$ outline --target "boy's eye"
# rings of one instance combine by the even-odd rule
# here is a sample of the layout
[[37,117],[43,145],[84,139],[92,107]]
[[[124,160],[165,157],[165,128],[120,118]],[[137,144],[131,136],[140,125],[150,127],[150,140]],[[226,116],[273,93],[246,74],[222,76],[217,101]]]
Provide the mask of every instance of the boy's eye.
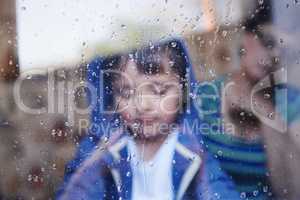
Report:
[[130,89],[124,89],[120,91],[119,95],[123,98],[129,99],[134,92],[134,90]]
[[155,86],[148,88],[149,94],[163,96],[161,95],[165,95],[167,91],[165,88],[157,87],[153,87]]
[[155,89],[154,92],[155,95],[164,96],[170,91],[176,89],[173,85],[166,85]]

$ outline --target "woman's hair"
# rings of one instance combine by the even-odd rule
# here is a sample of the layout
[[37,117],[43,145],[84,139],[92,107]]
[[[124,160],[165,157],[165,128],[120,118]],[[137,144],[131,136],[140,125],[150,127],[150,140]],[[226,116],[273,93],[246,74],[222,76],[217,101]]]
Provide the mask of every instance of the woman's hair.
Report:
[[[187,59],[188,59],[183,48],[182,44],[176,41],[168,41],[163,43],[157,44],[150,44],[139,49],[135,49],[129,52],[112,56],[107,57],[103,62],[103,69],[112,70],[124,71],[129,59],[136,63],[137,69],[140,74],[152,76],[171,72],[178,77],[179,81],[182,86],[184,92],[184,96],[186,96],[187,78],[187,70],[188,64]],[[114,90],[114,83],[118,80],[120,80],[120,76],[116,74],[112,73],[104,73],[104,83],[105,87],[104,95],[109,95],[113,96]],[[111,107],[113,104],[114,98],[111,96]],[[183,98],[183,105],[187,101]],[[167,60],[168,66],[165,66]]]
[[270,0],[256,0],[255,3],[255,7],[252,14],[244,19],[242,23],[246,32],[253,33],[259,32],[260,30],[260,26],[272,23],[273,19],[273,14],[272,9],[273,11],[272,5],[272,1]]

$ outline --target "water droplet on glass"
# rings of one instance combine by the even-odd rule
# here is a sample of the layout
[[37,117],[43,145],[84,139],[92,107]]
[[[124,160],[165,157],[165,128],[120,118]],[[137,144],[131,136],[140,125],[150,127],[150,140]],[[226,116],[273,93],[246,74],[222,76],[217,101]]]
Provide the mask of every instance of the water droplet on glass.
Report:
[[106,143],[110,140],[109,139],[106,135],[103,139],[104,143]]
[[274,117],[274,113],[272,112],[268,114],[268,117],[271,119],[275,118]]
[[246,53],[246,50],[243,48],[240,49],[240,54],[243,55]]
[[245,199],[246,198],[246,194],[247,193],[243,192],[240,194],[240,198]]
[[263,192],[267,193],[268,191],[268,186],[264,186],[263,188]]
[[27,179],[30,183],[32,180],[33,179],[31,174],[29,174],[27,178]]
[[257,196],[258,195],[258,191],[256,190],[253,191],[253,196]]
[[172,42],[171,45],[172,47],[176,47],[177,46],[176,42]]
[[285,42],[284,41],[281,37],[280,39],[280,42],[281,44]]
[[268,99],[272,96],[270,94],[266,93],[264,95],[264,99]]
[[224,153],[220,150],[216,153],[220,156],[224,155],[222,154]]
[[171,67],[174,66],[175,62],[173,61],[169,61],[169,64]]

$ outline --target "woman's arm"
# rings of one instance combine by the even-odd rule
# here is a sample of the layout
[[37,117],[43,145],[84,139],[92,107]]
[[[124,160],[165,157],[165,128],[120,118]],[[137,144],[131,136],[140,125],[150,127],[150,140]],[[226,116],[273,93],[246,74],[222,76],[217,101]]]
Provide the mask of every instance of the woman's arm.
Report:
[[[299,169],[300,163],[300,151],[299,138],[296,137],[300,132],[300,121],[291,124],[285,132],[282,132],[270,127],[267,125],[263,125],[262,132],[263,132],[264,142],[266,146],[266,151],[268,159],[268,166],[270,173],[270,177],[272,184],[273,189],[279,199],[299,200],[300,194],[300,173]],[[277,123],[283,123],[282,121]]]

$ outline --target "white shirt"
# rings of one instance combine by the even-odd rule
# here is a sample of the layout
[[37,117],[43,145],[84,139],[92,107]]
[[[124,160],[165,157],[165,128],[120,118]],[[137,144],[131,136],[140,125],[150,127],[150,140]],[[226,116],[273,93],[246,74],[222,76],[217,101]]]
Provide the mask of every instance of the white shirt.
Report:
[[135,143],[131,138],[128,143],[128,147],[131,158],[131,164],[133,177],[132,200],[169,200],[173,199],[172,178],[172,161],[178,134],[174,132],[168,136],[162,145],[151,160],[147,161],[143,161],[143,152],[139,152]]

